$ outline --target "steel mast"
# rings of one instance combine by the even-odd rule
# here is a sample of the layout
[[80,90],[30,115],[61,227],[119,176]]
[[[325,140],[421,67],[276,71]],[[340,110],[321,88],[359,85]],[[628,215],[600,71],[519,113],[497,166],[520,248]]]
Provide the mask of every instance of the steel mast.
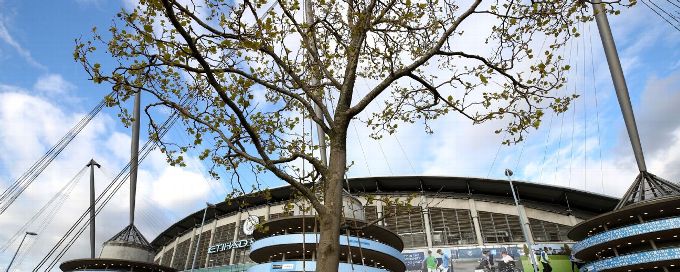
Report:
[[95,208],[95,195],[94,172],[94,167],[100,168],[101,167],[94,159],[90,159],[92,160],[85,166],[90,167],[90,209],[89,207],[90,213],[90,227],[89,225],[90,233],[90,244],[91,258],[94,259],[95,257],[95,215],[96,217]]
[[[680,188],[675,184],[671,183],[648,172],[633,111],[625,78],[608,20],[605,7],[601,0],[594,0],[592,4],[594,11],[594,15],[608,64],[613,83],[636,161],[640,173],[614,209],[618,210],[629,205],[669,195],[676,195]],[[657,250],[657,246],[653,239],[648,241],[652,249]],[[669,270],[666,266],[662,266],[663,271],[668,272]],[[645,221],[638,215],[641,224]]]
[[646,172],[647,170],[633,111],[625,78],[620,62],[617,50],[610,27],[604,6],[600,0],[593,0],[594,15],[605,53],[615,90],[622,113],[628,134],[633,150],[638,167],[640,172]]

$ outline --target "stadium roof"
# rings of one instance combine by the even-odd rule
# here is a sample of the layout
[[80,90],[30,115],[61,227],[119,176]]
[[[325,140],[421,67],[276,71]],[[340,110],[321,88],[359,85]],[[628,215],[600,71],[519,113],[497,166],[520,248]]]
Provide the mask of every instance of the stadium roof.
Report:
[[[429,195],[453,196],[461,198],[486,199],[496,201],[512,203],[511,189],[507,180],[463,177],[429,176],[390,176],[388,177],[372,177],[350,178],[348,183],[352,193],[387,193],[394,194],[404,193],[423,192]],[[565,213],[571,212],[585,214],[592,216],[610,211],[617,205],[620,199],[585,191],[530,182],[513,181],[518,195],[521,201],[529,207],[532,203],[566,207]],[[208,214],[211,218],[218,218],[246,208],[289,200],[292,194],[290,185],[269,190],[270,199],[266,199],[262,194],[253,194],[240,197],[236,200],[218,203]],[[202,208],[177,222],[158,235],[152,242],[152,246],[158,249],[180,234],[195,227],[201,223],[203,212]],[[244,208],[243,203],[248,203]]]

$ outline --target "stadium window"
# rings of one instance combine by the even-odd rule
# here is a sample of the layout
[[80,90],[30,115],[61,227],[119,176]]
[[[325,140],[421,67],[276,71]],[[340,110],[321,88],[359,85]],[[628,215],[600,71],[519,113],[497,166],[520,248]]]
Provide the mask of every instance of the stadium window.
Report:
[[400,207],[393,206],[389,207],[384,207],[386,214],[384,222],[386,228],[398,234],[403,240],[405,247],[420,247],[427,246],[427,241],[424,224],[423,213],[420,206],[408,207]]
[[210,238],[211,234],[211,230],[208,230],[203,232],[200,236],[201,240],[200,241],[198,240],[199,236],[197,233],[194,237],[193,248],[195,249],[198,242],[198,250],[196,262],[194,268],[201,268],[205,267],[206,263],[207,250],[209,246]]
[[500,243],[521,242],[525,241],[522,231],[521,225],[518,216],[497,213],[478,211],[481,230],[481,233],[485,243]]
[[368,205],[366,206],[364,206],[364,216],[366,221],[368,222],[372,222],[377,219],[378,219],[378,213],[377,208],[376,206]]
[[270,220],[272,220],[280,218],[288,217],[293,216],[293,211],[283,211],[285,212],[278,213],[274,213],[270,214],[269,219]]
[[551,242],[568,241],[567,233],[570,228],[569,226],[545,221],[531,218],[530,217],[529,221],[533,237],[535,241],[540,242]]
[[[235,223],[230,223],[225,225],[220,226],[215,229],[215,235],[214,240],[212,245],[214,245],[233,241],[234,234],[235,230]],[[231,258],[231,250],[224,250],[216,253],[212,253],[210,257],[213,261],[211,264],[211,266],[229,265]]]
[[191,240],[187,239],[177,245],[175,257],[173,259],[172,263],[172,267],[178,270],[185,270],[186,259],[188,255]]
[[234,264],[240,264],[251,263],[253,262],[249,257],[250,250],[247,248],[239,248],[241,249],[236,249],[235,259]]
[[433,246],[448,245],[457,245],[474,244],[477,242],[472,218],[469,210],[461,209],[437,208],[429,208],[429,215],[430,221],[432,242]]
[[166,251],[163,255],[161,263],[161,265],[168,267],[169,267],[173,264],[171,264],[173,253],[174,255],[174,248],[169,249],[171,250]]

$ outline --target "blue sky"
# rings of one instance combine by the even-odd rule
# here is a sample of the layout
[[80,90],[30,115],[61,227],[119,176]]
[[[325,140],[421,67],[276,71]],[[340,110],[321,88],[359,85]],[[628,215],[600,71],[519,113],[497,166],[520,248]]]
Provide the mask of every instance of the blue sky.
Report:
[[[594,23],[582,27],[583,39],[572,44],[572,73],[566,92],[579,91],[582,95],[573,108],[563,116],[547,117],[541,129],[530,134],[527,142],[514,146],[500,146],[501,136],[493,134],[494,125],[474,126],[455,115],[434,122],[435,133],[427,136],[419,126],[404,127],[394,136],[388,136],[379,142],[366,137],[367,129],[356,123],[350,129],[349,157],[354,163],[349,176],[433,175],[472,176],[502,178],[503,168],[513,168],[518,179],[570,187],[616,196],[622,194],[635,176],[635,166]],[[120,8],[131,3],[91,0],[34,2],[13,0],[0,0],[0,141],[0,190],[4,188],[38,158],[84,114],[94,106],[110,89],[90,83],[82,69],[72,58],[74,39],[87,34],[94,26],[106,30]],[[639,5],[614,18],[610,18],[637,116],[650,171],[673,181],[680,180],[680,84],[680,33],[664,22],[643,5]],[[104,166],[103,179],[115,175],[129,156],[129,130],[121,125],[116,116],[116,109],[105,109],[18,201],[16,206],[0,217],[0,244],[5,242],[40,206],[93,157]],[[201,207],[203,202],[222,200],[227,186],[207,179],[205,165],[193,159],[187,168],[167,167],[161,154],[153,153],[141,167],[138,216],[142,230],[149,240],[174,221]],[[73,215],[82,212],[86,205],[85,182],[81,182],[62,209],[62,213],[34,241],[21,266],[21,271],[32,269],[34,263],[74,220]],[[126,225],[127,197],[121,191],[100,220],[97,238],[102,242]],[[83,240],[64,257],[82,257],[88,254]],[[7,263],[13,249],[0,254],[0,263]],[[267,177],[263,181],[270,186],[280,186],[281,182]],[[181,130],[172,130],[169,136],[182,141]],[[107,62],[102,56],[98,61]]]

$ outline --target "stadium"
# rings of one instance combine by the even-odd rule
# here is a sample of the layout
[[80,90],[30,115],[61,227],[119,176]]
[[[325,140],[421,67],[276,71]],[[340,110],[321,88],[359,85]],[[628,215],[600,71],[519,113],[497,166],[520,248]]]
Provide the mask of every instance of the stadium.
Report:
[[[363,215],[355,216],[355,222],[370,222],[387,215],[370,230],[366,229],[361,235],[368,241],[376,241],[398,250],[403,248],[400,258],[404,265],[395,267],[383,267],[386,263],[376,264],[378,258],[392,258],[388,256],[375,256],[371,263],[355,257],[341,258],[341,266],[357,264],[393,271],[422,271],[427,251],[441,249],[452,258],[452,268],[456,271],[473,271],[483,249],[488,250],[497,260],[502,250],[507,251],[517,259],[528,252],[521,226],[520,213],[529,225],[533,239],[538,247],[548,246],[554,254],[568,255],[573,242],[566,235],[573,226],[614,209],[619,200],[611,197],[573,189],[528,182],[514,182],[514,188],[520,200],[521,213],[514,204],[511,188],[507,180],[459,177],[405,176],[401,177],[370,177],[348,179],[349,192],[363,205]],[[256,243],[261,239],[284,239],[287,235],[277,236],[277,227],[280,235],[307,219],[308,224],[302,223],[303,228],[313,228],[313,217],[297,208],[285,208],[293,194],[291,187],[272,188],[267,198],[259,194],[245,195],[236,200],[221,202],[209,208],[203,225],[204,210],[200,210],[175,223],[156,237],[151,243],[156,251],[154,263],[181,271],[192,269],[202,271],[245,271],[259,263],[270,261],[313,259],[313,253],[305,257],[304,241],[285,241],[296,245],[289,247],[289,256],[281,256]],[[384,206],[377,202],[366,204],[367,195],[411,199],[411,207],[398,209],[393,206]],[[266,226],[273,234],[267,235],[253,228],[257,224]],[[267,268],[276,271],[289,271],[285,265],[273,264]],[[301,245],[303,250],[297,255],[290,252]],[[390,238],[390,233],[399,237],[402,244]],[[372,232],[383,238],[367,237]],[[372,248],[364,248],[369,256]],[[193,261],[195,251],[197,258]]]

